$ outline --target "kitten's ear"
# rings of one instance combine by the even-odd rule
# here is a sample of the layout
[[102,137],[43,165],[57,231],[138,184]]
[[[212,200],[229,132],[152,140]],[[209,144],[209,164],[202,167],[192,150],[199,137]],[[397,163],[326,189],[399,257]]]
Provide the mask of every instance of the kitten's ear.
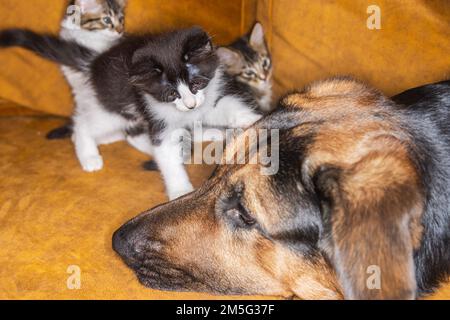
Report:
[[117,3],[122,9],[126,7],[127,3],[127,0],[116,0]]
[[158,77],[163,73],[162,68],[155,63],[148,59],[139,58],[132,62],[129,68],[129,79],[131,83],[137,86],[145,85],[148,80]]
[[224,47],[219,47],[217,50],[217,54],[220,60],[223,64],[229,68],[240,69],[243,67],[242,57],[238,53],[231,49]]
[[262,24],[258,22],[256,22],[250,34],[249,42],[251,47],[257,49],[265,47],[265,39],[264,30]]
[[81,8],[81,12],[84,14],[88,13],[93,14],[99,13],[102,9],[102,5],[96,0],[75,0],[75,5],[80,7]]
[[200,51],[203,53],[209,53],[213,51],[213,45],[211,41],[212,40],[208,40],[203,46],[203,47],[200,48]]
[[189,32],[188,36],[185,41],[186,41],[183,51],[186,56],[188,60],[193,59],[200,59],[211,56],[215,53],[215,49],[211,40],[210,36],[204,31],[200,28],[196,27],[186,31]]
[[325,229],[324,244],[332,264],[336,271],[346,299],[414,299],[417,288],[413,255],[420,242],[421,232],[421,218],[424,201],[417,172],[402,145],[394,142],[388,153],[381,151],[371,152],[352,166],[341,168],[324,164],[318,168],[314,176],[314,184],[322,206],[322,217]]

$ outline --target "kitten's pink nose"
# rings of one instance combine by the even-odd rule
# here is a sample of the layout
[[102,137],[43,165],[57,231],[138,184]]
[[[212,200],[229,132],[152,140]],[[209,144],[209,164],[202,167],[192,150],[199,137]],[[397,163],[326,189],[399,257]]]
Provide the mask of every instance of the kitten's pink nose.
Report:
[[194,109],[197,105],[196,99],[193,97],[185,97],[183,100],[184,105],[189,109]]
[[184,106],[188,109],[193,109],[198,106],[197,105],[197,100],[195,96],[191,91],[189,87],[189,86],[184,83],[180,83],[178,86],[178,91],[181,97],[181,101],[182,101]]
[[116,32],[120,34],[122,34],[124,31],[124,27],[122,26],[117,26],[116,28]]

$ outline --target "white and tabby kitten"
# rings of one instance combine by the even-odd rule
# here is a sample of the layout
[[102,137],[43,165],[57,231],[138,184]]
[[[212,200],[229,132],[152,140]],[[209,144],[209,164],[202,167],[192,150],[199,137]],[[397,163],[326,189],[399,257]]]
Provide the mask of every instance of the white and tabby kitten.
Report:
[[127,0],[73,0],[67,11],[67,13],[61,24],[60,37],[65,40],[72,40],[83,46],[100,53],[108,49],[120,39],[124,30],[124,11]]
[[0,47],[18,46],[31,50],[45,58],[66,66],[80,73],[86,81],[86,90],[76,96],[76,107],[73,117],[73,139],[77,156],[83,169],[90,172],[102,169],[103,159],[98,149],[99,145],[125,140],[139,150],[153,156],[164,180],[169,198],[173,199],[194,190],[183,165],[182,142],[179,135],[183,129],[189,130],[199,123],[212,127],[246,128],[261,118],[257,103],[248,85],[240,84],[232,77],[224,73],[209,35],[199,28],[191,28],[162,34],[133,37],[125,37],[107,51],[101,54],[80,45],[74,41],[67,41],[51,35],[40,35],[28,30],[18,29],[7,30],[0,32]]
[[229,45],[218,48],[218,55],[223,63],[226,67],[226,72],[237,79],[239,82],[247,84],[251,87],[260,107],[263,112],[269,112],[272,108],[272,79],[273,67],[270,52],[266,42],[263,28],[261,23],[257,22],[248,34],[241,37]]
[[[126,4],[126,0],[72,0],[68,8],[65,16],[61,23],[60,38],[69,41],[73,41],[100,54],[111,47],[123,36],[125,19],[124,18],[124,12]],[[82,73],[66,66],[62,66],[61,69],[68,82],[71,87],[75,100],[82,104],[82,99],[76,97],[82,97],[85,92],[90,90],[87,87],[88,83]],[[72,122],[48,132],[47,138],[54,139],[69,138],[73,133],[73,127]]]

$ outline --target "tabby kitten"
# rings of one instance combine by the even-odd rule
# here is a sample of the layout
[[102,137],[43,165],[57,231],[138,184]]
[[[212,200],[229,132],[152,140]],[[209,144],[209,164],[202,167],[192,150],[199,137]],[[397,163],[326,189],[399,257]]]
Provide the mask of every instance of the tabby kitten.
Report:
[[125,20],[124,15],[124,11],[126,4],[126,0],[72,0],[68,8],[67,13],[61,24],[61,31],[60,36],[67,40],[75,40],[80,44],[97,51],[103,51],[111,46],[123,33]]
[[90,172],[102,169],[103,159],[99,152],[98,145],[125,140],[139,150],[153,156],[164,179],[169,198],[173,199],[194,190],[183,165],[182,144],[181,138],[184,132],[199,124],[215,127],[238,128],[246,128],[261,118],[257,103],[249,90],[243,90],[236,80],[222,71],[215,49],[211,42],[209,35],[199,28],[191,28],[162,34],[137,37],[125,37],[105,53],[99,54],[72,41],[65,41],[53,36],[37,34],[26,30],[16,29],[0,32],[0,47],[19,46],[33,51],[45,58],[67,66],[83,75],[87,90],[77,97],[76,109],[72,118],[74,126],[73,139],[77,156],[84,170]]
[[228,46],[218,48],[217,52],[222,62],[226,67],[226,72],[242,83],[248,84],[251,88],[257,100],[260,107],[263,112],[269,112],[272,107],[271,103],[272,97],[272,74],[273,70],[271,56],[266,42],[263,28],[261,23],[257,22],[248,34],[241,37]]
[[[124,29],[124,11],[126,4],[126,0],[72,0],[68,8],[65,16],[61,24],[60,38],[69,41],[73,41],[100,54],[108,49],[112,46],[122,37]],[[82,96],[86,89],[87,81],[85,81],[83,74],[67,66],[62,66],[61,69],[71,88],[76,101],[78,96]],[[47,136],[48,139],[58,139],[70,137],[73,133],[73,124],[69,123],[61,127],[50,131]]]

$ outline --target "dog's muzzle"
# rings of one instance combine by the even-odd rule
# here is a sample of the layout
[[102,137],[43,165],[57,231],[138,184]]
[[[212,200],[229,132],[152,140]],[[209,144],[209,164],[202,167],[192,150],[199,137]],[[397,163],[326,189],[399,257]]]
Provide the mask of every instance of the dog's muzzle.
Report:
[[130,221],[124,225],[114,233],[112,243],[114,251],[122,258],[127,265],[134,269],[139,267],[140,263],[139,251],[137,247],[139,237],[137,233],[138,228],[138,224],[134,221]]
[[153,289],[168,290],[177,290],[197,288],[205,289],[199,286],[198,280],[185,270],[170,263],[163,253],[164,249],[164,245],[162,241],[152,239],[152,219],[148,216],[144,215],[133,220],[125,224],[113,234],[112,245],[114,250],[135,273],[142,284]]

